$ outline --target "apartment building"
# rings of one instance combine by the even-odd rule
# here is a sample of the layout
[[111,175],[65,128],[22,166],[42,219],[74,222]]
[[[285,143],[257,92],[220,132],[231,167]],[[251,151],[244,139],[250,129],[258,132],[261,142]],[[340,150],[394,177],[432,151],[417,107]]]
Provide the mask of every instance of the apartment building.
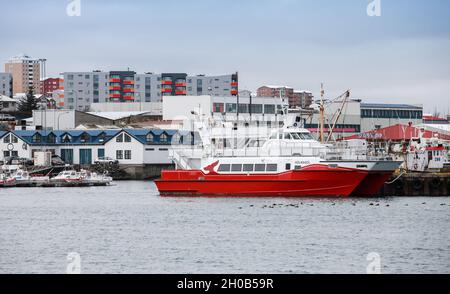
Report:
[[303,90],[294,90],[294,88],[285,86],[270,85],[266,85],[257,89],[257,97],[279,97],[288,98],[289,102],[289,106],[292,108],[306,108],[311,105],[313,100],[313,96],[311,92]]
[[12,79],[12,75],[13,74],[0,72],[0,95],[3,95],[9,97],[13,97],[13,89],[12,91],[13,84]]
[[[82,110],[88,110],[91,103],[120,102],[161,102],[163,96],[195,96],[200,95],[223,96],[237,96],[238,92],[238,75],[234,74],[218,76],[206,76],[202,75],[194,76],[189,76],[185,73],[160,73],[162,74],[150,73],[138,74],[133,71],[112,71],[108,72],[95,71],[91,72],[66,72],[62,74],[63,76],[64,101],[60,102],[64,105],[64,108]],[[58,93],[59,97],[62,93]]]
[[11,74],[13,82],[12,87],[13,95],[20,93],[26,93],[29,87],[33,87],[35,94],[40,94],[40,62],[41,60],[33,58],[27,55],[23,54],[18,56],[13,57],[5,63],[5,72]]
[[40,92],[46,96],[47,97],[51,97],[53,93],[53,91],[58,90],[62,87],[63,79],[59,78],[46,78],[40,81]]

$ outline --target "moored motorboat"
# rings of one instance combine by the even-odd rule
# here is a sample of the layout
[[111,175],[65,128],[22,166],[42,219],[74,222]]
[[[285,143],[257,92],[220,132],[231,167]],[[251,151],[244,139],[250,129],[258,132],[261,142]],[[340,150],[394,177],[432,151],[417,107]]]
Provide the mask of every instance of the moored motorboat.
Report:
[[6,173],[0,173],[0,187],[13,187],[15,184],[15,178],[12,177]]
[[19,187],[27,187],[38,186],[42,186],[49,183],[49,179],[50,180],[48,176],[31,176],[29,172],[25,170],[19,169],[18,169],[10,176],[15,179],[14,180],[14,186]]

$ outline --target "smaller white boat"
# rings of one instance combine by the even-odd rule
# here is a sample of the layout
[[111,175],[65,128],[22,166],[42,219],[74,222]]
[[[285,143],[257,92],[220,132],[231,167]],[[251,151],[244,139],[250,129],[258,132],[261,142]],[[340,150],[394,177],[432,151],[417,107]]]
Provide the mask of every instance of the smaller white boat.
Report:
[[112,182],[113,178],[104,174],[100,175],[94,172],[89,171],[81,169],[79,173],[75,170],[71,169],[69,170],[65,170],[61,172],[55,177],[50,180],[50,184],[56,186],[103,186],[108,185]]
[[77,170],[69,169],[71,170],[66,170],[62,171],[56,176],[50,179],[50,183],[56,185],[81,185],[83,181],[83,178],[80,172],[75,171]]
[[25,187],[34,186],[41,186],[45,184],[49,183],[50,178],[47,176],[31,176],[28,171],[24,170],[23,170],[19,168],[10,176],[15,179],[15,186]]
[[9,174],[5,173],[0,173],[0,187],[11,187],[15,186],[15,178],[11,177]]
[[106,173],[102,174],[97,174],[97,173],[82,169],[80,172],[81,176],[82,176],[83,182],[85,185],[96,186],[108,185],[113,181],[112,177],[108,176],[107,175]]

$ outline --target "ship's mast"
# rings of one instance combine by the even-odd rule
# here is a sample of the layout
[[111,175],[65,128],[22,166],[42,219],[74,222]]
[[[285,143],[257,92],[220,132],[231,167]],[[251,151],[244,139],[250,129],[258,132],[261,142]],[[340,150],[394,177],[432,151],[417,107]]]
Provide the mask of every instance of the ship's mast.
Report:
[[321,93],[320,110],[320,142],[323,143],[324,143],[324,99],[323,101],[324,95],[324,87],[322,82],[321,85]]

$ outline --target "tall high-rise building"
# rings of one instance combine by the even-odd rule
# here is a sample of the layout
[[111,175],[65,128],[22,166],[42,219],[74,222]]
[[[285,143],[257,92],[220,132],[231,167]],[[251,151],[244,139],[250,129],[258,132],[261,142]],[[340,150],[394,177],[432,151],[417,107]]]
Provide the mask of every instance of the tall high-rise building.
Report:
[[13,98],[12,85],[12,75],[9,73],[4,73],[0,72],[0,94],[6,96]]
[[163,73],[159,74],[151,73],[138,74],[133,71],[112,71],[108,72],[96,71],[91,72],[67,72],[63,73],[63,86],[59,88],[64,90],[64,94],[58,92],[58,97],[63,96],[64,101],[60,101],[64,106],[64,108],[82,110],[88,110],[91,103],[100,103],[109,102],[113,103],[126,102],[161,102],[164,96],[188,96],[207,95],[224,97],[237,95],[238,85],[238,79],[237,74],[224,75],[220,76],[206,76],[202,75],[194,76],[189,76],[185,73]]
[[31,85],[34,89],[34,94],[40,94],[40,59],[34,59],[27,55],[23,54],[18,56],[13,57],[5,63],[5,72],[12,74],[13,84],[13,95],[20,93],[26,93]]

